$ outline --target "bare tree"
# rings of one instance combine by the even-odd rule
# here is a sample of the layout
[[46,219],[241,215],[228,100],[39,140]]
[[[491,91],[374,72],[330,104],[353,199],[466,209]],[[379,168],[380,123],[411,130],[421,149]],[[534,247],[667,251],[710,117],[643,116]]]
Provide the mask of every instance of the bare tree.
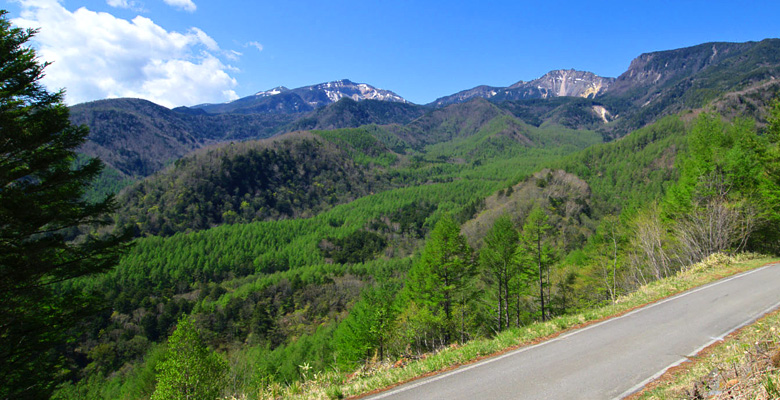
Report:
[[[668,253],[668,247],[666,231],[660,219],[659,211],[657,205],[650,206],[647,212],[637,217],[634,222],[635,235],[631,239],[632,247],[639,250],[639,254],[636,254],[634,258],[634,265],[637,270],[638,275],[646,282],[641,267],[643,264],[648,266],[651,273],[655,279],[661,279],[669,274],[671,267],[671,259]],[[645,262],[641,262],[638,257],[643,258]]]
[[728,251],[740,251],[744,249],[746,243],[754,229],[758,218],[754,207],[747,201],[729,202],[721,198],[714,198],[708,200],[705,204],[697,206],[694,210],[676,221],[675,232],[680,244],[682,255],[689,263],[697,262],[714,253]]
[[739,251],[743,250],[750,236],[756,228],[759,217],[756,208],[748,198],[741,196],[735,200],[730,198],[732,184],[722,171],[716,170],[701,178],[692,210],[675,221],[674,229],[682,252],[681,256],[689,263],[695,263],[714,253],[728,251]]

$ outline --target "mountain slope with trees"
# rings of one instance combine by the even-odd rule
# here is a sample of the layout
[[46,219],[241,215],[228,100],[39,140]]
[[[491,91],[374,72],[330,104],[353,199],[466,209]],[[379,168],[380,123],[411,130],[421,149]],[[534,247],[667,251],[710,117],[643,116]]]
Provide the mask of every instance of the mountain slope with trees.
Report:
[[619,137],[630,131],[646,125],[662,116],[677,113],[683,110],[702,107],[723,94],[744,89],[760,82],[776,79],[780,70],[780,39],[767,39],[759,42],[733,43],[707,43],[687,48],[643,54],[633,60],[627,71],[621,75],[600,99],[614,115],[619,113],[620,117],[607,131],[610,137]]
[[404,125],[421,116],[426,112],[426,108],[408,103],[373,100],[356,101],[346,97],[334,103],[318,109],[288,126],[284,129],[288,131],[303,130],[322,130],[348,128],[353,128],[371,124],[382,125],[397,124]]
[[109,99],[76,105],[71,108],[71,120],[73,124],[89,126],[90,130],[89,140],[80,148],[80,152],[93,157],[99,157],[127,177],[141,177],[150,175],[192,151],[213,143],[248,139],[270,137],[278,132],[278,127],[292,121],[289,117],[270,115],[211,115],[194,113],[186,114],[173,111],[145,100],[135,99]]
[[[84,283],[86,288],[101,289],[116,301],[114,315],[104,314],[92,327],[89,371],[115,372],[121,365],[133,365],[133,371],[148,368],[137,345],[164,339],[180,315],[191,314],[204,337],[232,360],[229,376],[237,382],[234,393],[259,390],[269,384],[306,379],[311,373],[333,367],[352,368],[380,355],[385,359],[426,352],[581,308],[610,301],[649,280],[667,276],[703,254],[695,245],[698,236],[686,222],[711,203],[689,203],[698,196],[682,198],[691,208],[680,215],[672,193],[696,193],[696,179],[681,178],[722,170],[728,177],[736,173],[765,178],[748,180],[732,196],[713,198],[735,206],[751,202],[766,218],[755,226],[753,239],[725,243],[725,248],[756,248],[778,234],[772,230],[773,205],[758,199],[774,197],[779,183],[772,180],[777,149],[773,134],[757,135],[748,124],[715,124],[705,115],[688,126],[678,117],[670,117],[613,143],[603,144],[549,164],[570,172],[552,170],[535,175],[509,190],[504,181],[465,179],[389,190],[352,201],[310,218],[228,225],[168,238],[151,237],[141,240],[116,273]],[[130,387],[143,386],[146,377],[119,374],[111,378]],[[713,153],[701,153],[691,144],[703,141],[719,144]],[[515,207],[494,208],[503,198],[528,201]],[[82,380],[82,390],[103,388],[102,380]],[[473,226],[486,227],[474,242],[467,241]],[[376,250],[353,257],[349,253],[371,244]],[[126,332],[122,340],[99,332]],[[418,228],[406,229],[405,214]],[[539,202],[522,194],[538,191]],[[125,354],[121,362],[104,354]],[[421,219],[409,210],[426,210]],[[735,143],[749,144],[735,153]],[[680,242],[683,232],[694,240]],[[113,349],[108,353],[97,352],[105,346]],[[443,264],[453,267],[436,273]],[[744,216],[744,211],[724,215]]]
[[[777,89],[768,88],[780,71],[780,40],[768,39],[760,42],[736,43],[709,43],[682,49],[643,54],[634,60],[628,70],[614,81],[587,80],[596,90],[587,97],[485,95],[496,91],[490,88],[474,91],[474,96],[456,96],[458,100],[441,104],[450,106],[447,114],[475,113],[463,119],[490,119],[492,111],[483,106],[461,109],[458,105],[484,97],[524,122],[534,126],[558,125],[571,129],[597,130],[610,141],[666,116],[688,109],[700,108],[716,100],[755,116],[763,123],[766,115],[761,106],[748,98],[759,93],[774,93]],[[395,97],[375,95],[376,100],[351,101],[349,96],[323,94],[313,89],[323,99],[316,108],[302,99],[297,102],[307,106],[294,112],[276,112],[277,105],[259,109],[239,107],[243,100],[225,105],[170,110],[140,100],[128,99],[112,99],[78,105],[72,108],[72,121],[77,124],[85,124],[91,128],[91,136],[81,150],[87,155],[101,157],[107,164],[128,177],[147,176],[191,151],[213,143],[258,139],[297,130],[350,128],[371,124],[383,125],[400,124],[421,137],[440,114],[423,107],[400,101],[389,101]],[[248,97],[246,101],[283,102],[286,97],[310,91],[280,90]],[[424,140],[423,145],[447,138],[440,129]],[[722,97],[731,92],[743,92],[739,101]],[[558,82],[559,77],[551,76],[544,81]],[[345,87],[358,87],[348,81]],[[558,90],[554,83],[547,90]],[[759,101],[767,104],[767,97]]]
[[356,149],[347,143],[335,143],[315,134],[297,133],[275,140],[239,143],[208,150],[176,161],[174,166],[129,188],[122,196],[123,206],[119,213],[118,223],[123,226],[129,224],[135,226],[140,234],[166,236],[178,232],[206,229],[224,223],[242,223],[272,219],[307,218],[337,204],[356,199],[374,191],[383,191],[393,186],[390,177],[378,170],[367,169],[371,157],[386,157],[389,162],[397,157],[365,131],[355,130],[348,134],[352,140],[361,134],[368,143],[364,148]]

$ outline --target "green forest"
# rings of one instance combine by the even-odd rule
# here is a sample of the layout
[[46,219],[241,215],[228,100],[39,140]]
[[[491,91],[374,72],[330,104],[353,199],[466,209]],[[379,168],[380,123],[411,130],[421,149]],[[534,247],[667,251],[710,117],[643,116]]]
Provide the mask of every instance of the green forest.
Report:
[[[660,114],[614,141],[613,127],[599,128],[588,99],[494,103],[481,99],[409,116],[409,123],[337,128],[305,119],[298,126],[307,130],[260,140],[226,142],[192,152],[145,179],[130,179],[77,151],[89,135],[85,126],[71,124],[61,92],[49,93],[39,82],[45,67],[26,44],[35,32],[15,28],[4,17],[0,19],[3,89],[0,93],[0,239],[0,361],[0,398],[98,399],[267,398],[274,387],[293,387],[325,371],[349,375],[371,363],[418,359],[446,347],[499,335],[508,330],[609,303],[649,282],[667,277],[713,254],[749,252],[780,255],[780,100],[763,103],[763,118],[735,117],[708,108]],[[341,104],[353,113],[356,104]]]

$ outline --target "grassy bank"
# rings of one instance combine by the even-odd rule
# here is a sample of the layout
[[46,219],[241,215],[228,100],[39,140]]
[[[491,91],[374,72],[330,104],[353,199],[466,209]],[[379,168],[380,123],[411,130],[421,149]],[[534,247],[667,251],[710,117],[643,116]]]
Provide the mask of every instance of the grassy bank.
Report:
[[659,379],[652,383],[643,391],[632,397],[632,400],[673,399],[780,399],[780,311],[775,311],[755,323],[729,335],[725,340],[710,347],[689,362],[669,371]]
[[772,259],[754,255],[741,255],[734,257],[714,255],[707,259],[671,277],[651,283],[626,296],[620,298],[613,304],[571,315],[558,317],[544,323],[537,323],[503,332],[494,338],[474,340],[460,346],[451,346],[416,360],[399,360],[395,362],[369,363],[359,370],[349,374],[330,372],[314,375],[305,381],[288,385],[272,385],[260,393],[245,394],[236,398],[253,398],[270,399],[275,398],[330,399],[357,396],[475,361],[485,357],[498,354],[553,337],[563,332],[601,320],[620,315],[636,308],[727,276],[754,269],[772,261]]

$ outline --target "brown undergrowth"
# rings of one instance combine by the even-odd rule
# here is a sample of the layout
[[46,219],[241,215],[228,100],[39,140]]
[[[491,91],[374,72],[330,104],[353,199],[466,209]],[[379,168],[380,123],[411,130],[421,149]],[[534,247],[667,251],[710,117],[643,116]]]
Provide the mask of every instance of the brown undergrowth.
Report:
[[754,323],[730,334],[723,340],[705,349],[688,362],[671,369],[638,393],[629,397],[630,400],[648,399],[780,399],[780,310],[771,313]]

